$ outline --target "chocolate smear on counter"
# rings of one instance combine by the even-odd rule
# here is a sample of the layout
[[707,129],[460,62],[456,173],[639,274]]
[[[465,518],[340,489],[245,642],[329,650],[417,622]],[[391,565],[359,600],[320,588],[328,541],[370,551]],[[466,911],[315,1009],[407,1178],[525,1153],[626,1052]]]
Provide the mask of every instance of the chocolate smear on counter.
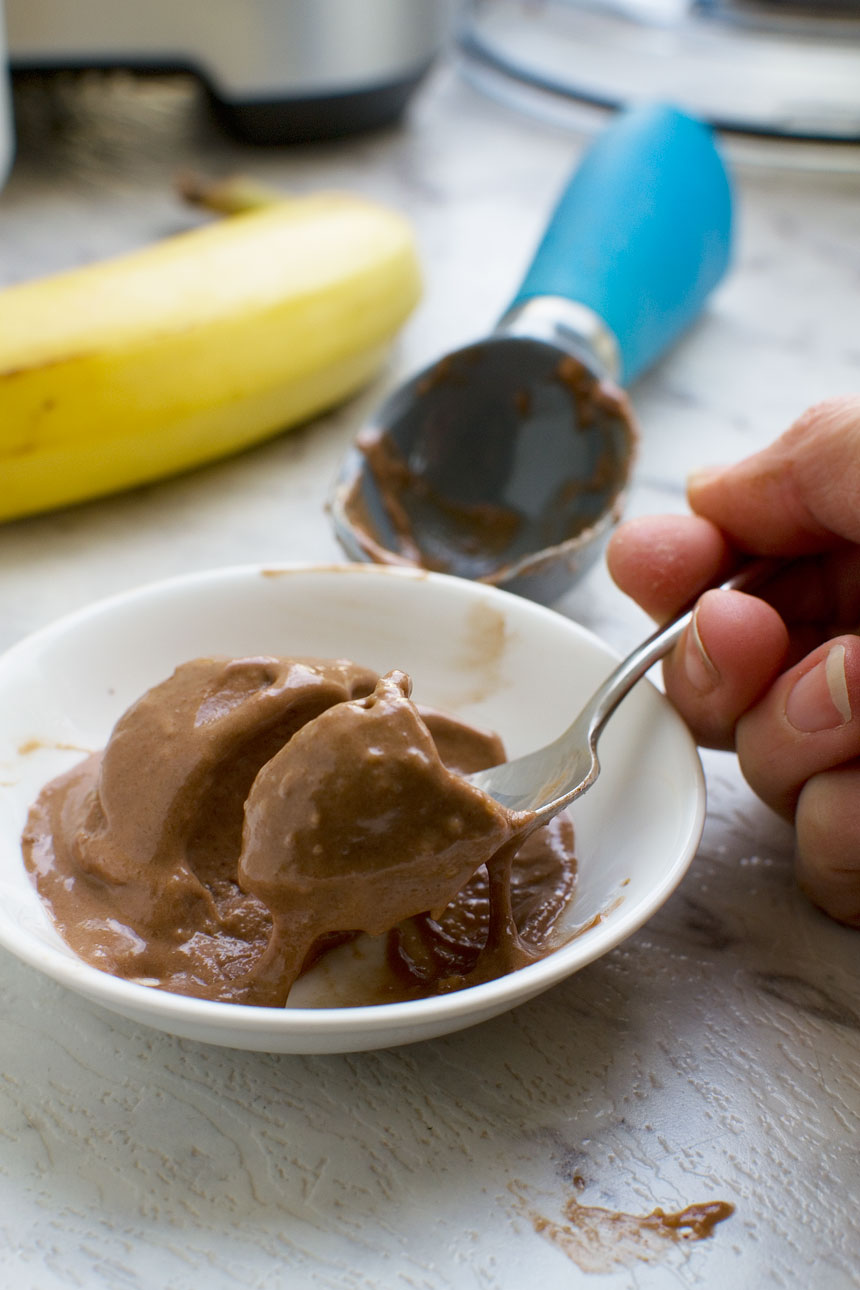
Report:
[[[564,1204],[559,1218],[551,1218],[538,1211],[526,1196],[524,1185],[514,1181],[510,1186],[520,1212],[530,1220],[536,1233],[549,1241],[585,1273],[604,1274],[640,1262],[653,1263],[677,1247],[698,1242],[713,1236],[716,1226],[731,1217],[736,1209],[731,1203],[719,1200],[691,1204],[679,1210],[657,1208],[645,1214],[636,1214],[583,1204],[576,1196],[570,1196]],[[581,1193],[585,1181],[578,1176],[573,1179],[573,1186]]]

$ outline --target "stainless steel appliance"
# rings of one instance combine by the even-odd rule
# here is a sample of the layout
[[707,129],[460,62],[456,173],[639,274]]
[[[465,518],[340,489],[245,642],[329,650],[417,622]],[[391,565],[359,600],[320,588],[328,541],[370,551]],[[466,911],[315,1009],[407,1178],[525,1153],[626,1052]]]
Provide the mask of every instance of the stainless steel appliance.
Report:
[[453,0],[72,0],[6,0],[9,58],[13,71],[126,67],[146,71],[188,70],[199,76],[209,91],[217,111],[236,132],[257,142],[281,143],[343,135],[384,125],[398,118],[449,33]]

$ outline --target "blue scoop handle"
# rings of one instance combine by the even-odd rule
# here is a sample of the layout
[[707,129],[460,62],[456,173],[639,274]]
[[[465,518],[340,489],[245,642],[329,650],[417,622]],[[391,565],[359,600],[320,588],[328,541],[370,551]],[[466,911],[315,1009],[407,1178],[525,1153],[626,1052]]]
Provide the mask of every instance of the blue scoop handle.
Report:
[[514,303],[538,296],[562,296],[591,308],[611,330],[620,345],[622,381],[629,382],[651,365],[695,319],[708,295],[723,276],[729,261],[732,216],[729,180],[709,127],[668,105],[652,104],[623,111],[587,150],[558,204]]

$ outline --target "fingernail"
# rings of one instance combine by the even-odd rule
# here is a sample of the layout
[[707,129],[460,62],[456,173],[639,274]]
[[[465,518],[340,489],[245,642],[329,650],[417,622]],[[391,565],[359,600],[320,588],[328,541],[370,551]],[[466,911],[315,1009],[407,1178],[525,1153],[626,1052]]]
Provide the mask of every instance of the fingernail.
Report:
[[699,630],[698,623],[699,608],[697,606],[693,614],[687,634],[684,663],[687,679],[696,690],[707,693],[715,688],[719,680],[719,673],[704,647]]
[[851,720],[852,713],[845,672],[845,649],[843,645],[832,646],[826,658],[819,662],[796,681],[787,698],[785,709],[786,718],[796,730],[806,733],[835,729]]
[[723,466],[711,466],[698,468],[687,477],[687,487],[688,491],[693,490],[710,482],[725,472]]

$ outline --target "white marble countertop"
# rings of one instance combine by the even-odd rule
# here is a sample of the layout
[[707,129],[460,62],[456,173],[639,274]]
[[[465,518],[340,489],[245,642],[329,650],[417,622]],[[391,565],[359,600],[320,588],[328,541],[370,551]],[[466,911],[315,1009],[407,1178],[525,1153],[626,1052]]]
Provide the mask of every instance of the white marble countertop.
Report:
[[[859,1284],[860,938],[811,909],[793,887],[791,832],[750,795],[728,754],[705,755],[710,812],[699,854],[679,890],[639,934],[547,995],[473,1031],[403,1049],[343,1057],[282,1057],[208,1048],[139,1027],[89,1005],[2,953],[0,963],[0,1283],[16,1290],[183,1290],[270,1287],[427,1290],[504,1287],[804,1287],[838,1290]],[[422,89],[403,128],[351,142],[293,150],[247,151],[216,134],[186,81],[83,80],[46,105],[33,89],[19,97],[20,154],[0,202],[0,281],[11,281],[149,241],[191,221],[171,196],[171,177],[186,164],[221,173],[239,168],[294,189],[348,185],[398,205],[415,221],[426,271],[427,291],[382,381],[341,411],[230,461],[127,495],[0,529],[0,647],[88,600],[162,576],[231,562],[340,558],[322,505],[343,447],[396,376],[485,330],[508,301],[582,138],[493,103],[444,63]],[[736,266],[692,334],[632,392],[645,437],[630,512],[682,508],[684,476],[694,466],[739,456],[767,442],[812,401],[857,387],[860,352],[860,183],[853,168],[783,165],[786,153],[753,160],[733,145],[739,216]],[[621,649],[644,633],[646,622],[597,569],[562,608]],[[705,1241],[674,1245],[642,1230],[635,1217],[715,1199],[733,1203],[736,1212]]]

